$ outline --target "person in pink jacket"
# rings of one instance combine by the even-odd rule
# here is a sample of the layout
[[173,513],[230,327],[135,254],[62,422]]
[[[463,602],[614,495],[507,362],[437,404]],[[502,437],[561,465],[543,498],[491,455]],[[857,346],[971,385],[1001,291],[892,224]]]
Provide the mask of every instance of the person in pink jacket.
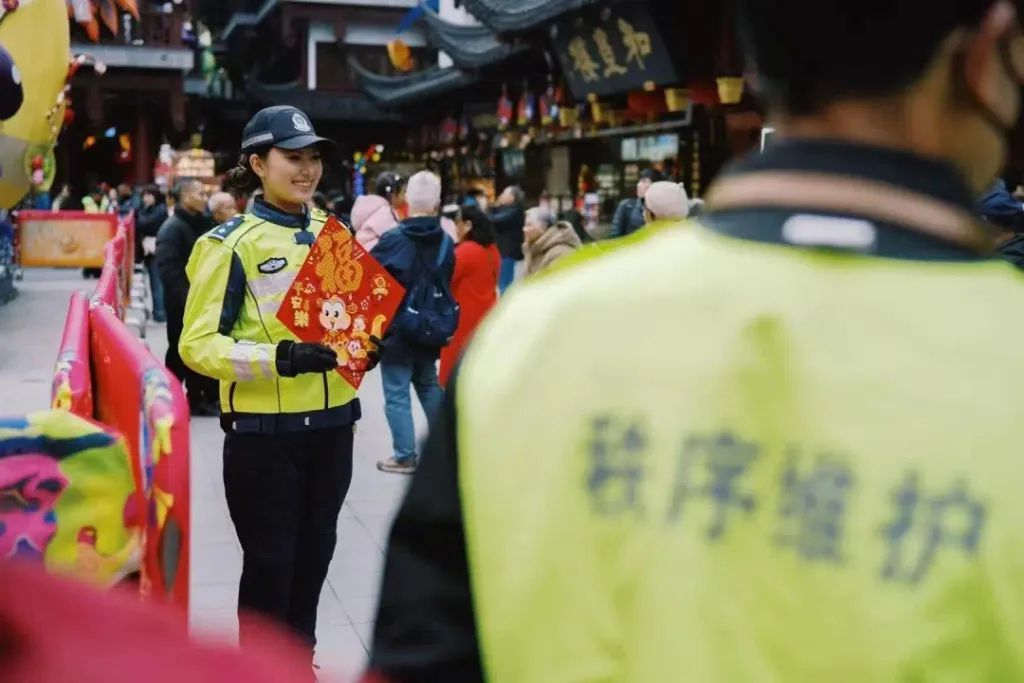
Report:
[[361,196],[356,199],[351,212],[351,221],[357,240],[366,251],[372,250],[384,233],[398,225],[399,221],[395,209],[404,202],[405,181],[399,174],[392,172],[384,172],[379,175],[375,183],[374,193]]

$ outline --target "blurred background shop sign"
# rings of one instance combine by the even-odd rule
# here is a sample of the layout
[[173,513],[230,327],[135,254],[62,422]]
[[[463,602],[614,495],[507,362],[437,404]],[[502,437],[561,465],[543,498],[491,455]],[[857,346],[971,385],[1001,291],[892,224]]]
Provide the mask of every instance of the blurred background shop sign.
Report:
[[618,94],[634,90],[650,90],[659,85],[670,85],[677,82],[678,76],[662,37],[646,6],[638,3],[624,3],[599,8],[578,15],[553,27],[551,31],[555,50],[572,93],[578,98]]

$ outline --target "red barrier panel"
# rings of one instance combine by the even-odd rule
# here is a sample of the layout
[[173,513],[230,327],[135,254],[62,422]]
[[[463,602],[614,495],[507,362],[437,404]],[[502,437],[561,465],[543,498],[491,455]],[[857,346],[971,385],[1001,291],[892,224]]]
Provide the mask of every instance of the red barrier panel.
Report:
[[126,241],[122,230],[104,246],[105,263],[98,282],[91,299],[91,306],[103,305],[113,310],[119,319],[124,319],[128,301],[124,296],[125,287],[123,283],[124,276],[123,271],[124,252],[126,251]]
[[51,387],[51,407],[55,409],[67,410],[81,417],[89,419],[93,418],[93,398],[89,341],[89,302],[81,292],[75,292],[71,297]]
[[90,301],[90,307],[94,308],[98,306],[106,307],[113,312],[119,319],[123,313],[118,309],[120,300],[119,293],[118,273],[116,268],[108,263],[103,268],[99,279]]
[[133,462],[137,490],[143,493],[146,501],[143,566],[141,588],[142,596],[157,600],[169,600],[187,609],[189,590],[190,483],[189,474],[189,412],[180,383],[123,324],[109,309],[99,306],[90,310],[91,354],[93,365],[96,418],[126,435]]

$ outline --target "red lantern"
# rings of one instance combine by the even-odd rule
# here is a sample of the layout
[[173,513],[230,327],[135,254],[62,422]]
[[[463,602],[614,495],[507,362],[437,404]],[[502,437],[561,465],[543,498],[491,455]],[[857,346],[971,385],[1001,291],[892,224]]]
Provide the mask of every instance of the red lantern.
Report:
[[719,99],[717,82],[713,80],[694,81],[687,85],[690,92],[690,99],[694,104],[707,105],[715,105],[719,104]]
[[630,114],[638,115],[655,116],[664,113],[667,109],[664,96],[661,92],[651,92],[635,91],[629,93],[627,99],[628,109]]

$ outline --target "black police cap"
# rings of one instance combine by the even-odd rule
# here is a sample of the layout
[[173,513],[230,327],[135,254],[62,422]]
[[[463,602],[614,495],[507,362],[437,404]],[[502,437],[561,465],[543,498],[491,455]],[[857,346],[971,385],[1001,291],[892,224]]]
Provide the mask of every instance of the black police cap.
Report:
[[317,136],[308,117],[298,108],[285,105],[279,105],[262,109],[253,116],[244,128],[241,148],[243,152],[249,152],[257,148],[270,146],[292,150],[301,149],[316,145],[325,145],[334,146],[334,142],[326,138]]

